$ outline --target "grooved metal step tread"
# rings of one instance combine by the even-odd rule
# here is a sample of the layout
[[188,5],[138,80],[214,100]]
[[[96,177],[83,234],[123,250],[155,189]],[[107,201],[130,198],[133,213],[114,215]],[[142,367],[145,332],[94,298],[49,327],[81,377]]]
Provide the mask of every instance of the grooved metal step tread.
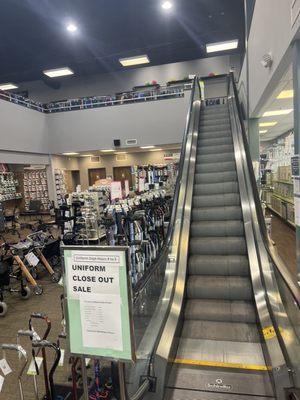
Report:
[[235,276],[249,276],[249,266],[248,257],[244,255],[191,255],[188,260],[188,271],[190,275],[202,275]]
[[207,184],[194,184],[193,192],[194,196],[201,195],[208,195],[213,196],[211,195],[221,194],[238,193],[238,184],[235,180],[234,182],[226,182],[215,184],[205,183]]
[[217,126],[226,126],[230,125],[230,121],[228,117],[226,118],[201,118],[200,121],[200,127],[206,126],[204,127]]
[[233,144],[226,144],[228,145],[210,146],[205,146],[197,148],[197,157],[198,155],[213,154],[218,154],[229,153],[233,152]]
[[186,302],[184,317],[187,320],[201,320],[225,322],[241,322],[254,324],[257,322],[255,309],[252,302],[239,300],[199,299],[195,300],[191,299]]
[[229,162],[217,163],[218,164],[212,163],[196,163],[195,173],[209,173],[233,171],[236,172],[236,165],[234,161],[227,161]]
[[244,237],[217,237],[192,237],[189,244],[190,254],[193,255],[205,255],[203,254],[212,255],[246,255],[247,251],[246,242]]
[[187,299],[199,299],[232,300],[238,300],[253,301],[253,295],[251,283],[249,277],[234,276],[190,275],[187,281]]
[[225,137],[217,138],[198,138],[197,147],[208,146],[216,146],[228,144],[232,144],[233,142],[231,137],[229,136]]
[[238,220],[231,220],[229,221],[210,221],[192,222],[191,226],[190,235],[191,238],[204,237],[212,237],[243,236],[244,234],[244,226],[242,221]]
[[212,206],[210,207],[192,208],[192,221],[207,221],[212,220],[210,221],[225,220],[242,220],[242,211],[240,206],[227,206],[221,207],[217,206],[213,207],[213,197],[212,200]]
[[[240,197],[238,193],[227,193],[223,194],[217,194],[213,196],[213,205],[217,207],[228,206],[239,206],[240,204]],[[193,207],[198,208],[204,207],[208,207],[212,206],[212,199],[211,195],[194,195],[193,198]]]
[[230,130],[225,131],[223,130],[217,130],[213,132],[205,132],[205,128],[204,130],[200,131],[198,135],[198,139],[204,139],[221,138],[228,137],[232,138],[232,135]]
[[197,164],[204,163],[221,163],[229,161],[235,161],[234,151],[233,153],[233,151],[230,152],[217,154],[214,154],[213,156],[210,154],[198,154],[196,160]]
[[236,171],[224,171],[222,172],[208,172],[196,173],[195,176],[194,180],[195,184],[202,183],[215,183],[230,182],[235,181],[237,180],[237,176]]
[[260,343],[260,338],[256,324],[239,323],[227,322],[207,321],[189,320],[184,321],[181,338],[188,339],[204,339],[217,341],[230,342],[230,341],[237,342],[256,343]]

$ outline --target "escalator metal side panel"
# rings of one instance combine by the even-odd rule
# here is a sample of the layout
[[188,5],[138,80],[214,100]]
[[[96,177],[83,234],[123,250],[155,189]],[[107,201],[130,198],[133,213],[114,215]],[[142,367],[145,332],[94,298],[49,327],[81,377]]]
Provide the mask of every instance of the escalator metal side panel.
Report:
[[153,361],[153,367],[156,379],[156,388],[155,393],[148,392],[145,399],[151,399],[159,400],[163,399],[166,381],[169,370],[169,360],[175,356],[177,348],[176,335],[181,327],[181,320],[184,301],[186,275],[189,243],[189,236],[191,215],[196,158],[197,144],[199,126],[201,101],[196,99],[193,108],[193,121],[191,134],[188,140],[187,146],[189,149],[186,153],[185,165],[186,169],[182,183],[186,190],[183,213],[183,221],[178,250],[178,258],[176,261],[178,265],[178,271],[172,303],[169,315],[160,339]]
[[272,373],[276,394],[278,399],[284,399],[285,397],[282,387],[290,387],[289,372],[276,334],[268,334],[268,332],[273,332],[274,330],[272,319],[268,307],[265,283],[261,274],[260,265],[267,270],[269,267],[269,261],[264,247],[260,245],[257,239],[258,235],[257,228],[253,219],[253,210],[255,213],[255,203],[250,189],[249,191],[249,181],[246,176],[249,172],[245,163],[245,150],[239,132],[239,127],[237,119],[237,112],[235,102],[233,97],[229,97],[228,101],[234,148],[238,178],[245,233],[250,267],[250,273],[258,317],[260,325],[260,332],[263,340],[264,338],[263,347],[264,353],[267,365]]

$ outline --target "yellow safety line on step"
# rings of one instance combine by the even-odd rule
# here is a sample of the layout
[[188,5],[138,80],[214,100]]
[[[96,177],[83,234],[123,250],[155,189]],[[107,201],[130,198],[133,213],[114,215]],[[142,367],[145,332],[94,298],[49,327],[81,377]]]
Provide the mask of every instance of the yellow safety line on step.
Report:
[[209,361],[202,360],[188,359],[176,358],[171,362],[178,364],[183,364],[199,366],[219,367],[223,368],[244,369],[249,370],[266,371],[271,369],[272,368],[267,366],[261,365],[252,364],[232,363],[225,362]]

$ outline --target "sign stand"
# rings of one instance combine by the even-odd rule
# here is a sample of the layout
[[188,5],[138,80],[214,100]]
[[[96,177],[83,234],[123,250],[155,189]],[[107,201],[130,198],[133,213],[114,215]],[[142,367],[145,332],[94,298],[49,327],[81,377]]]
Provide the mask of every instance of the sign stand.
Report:
[[64,263],[64,286],[66,310],[66,324],[69,349],[72,356],[81,358],[84,396],[84,400],[89,400],[89,390],[87,381],[86,358],[100,358],[110,361],[118,361],[120,400],[126,400],[125,370],[124,362],[135,362],[135,347],[132,310],[132,298],[129,268],[129,248],[118,246],[62,246],[62,251]]

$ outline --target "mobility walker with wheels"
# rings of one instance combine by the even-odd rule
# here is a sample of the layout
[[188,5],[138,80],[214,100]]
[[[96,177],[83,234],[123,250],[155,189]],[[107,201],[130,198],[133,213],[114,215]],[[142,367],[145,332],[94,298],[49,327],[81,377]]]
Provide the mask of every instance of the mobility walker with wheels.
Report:
[[[13,266],[14,262],[14,259],[12,255],[7,254],[8,250],[6,244],[3,244],[0,248],[1,255],[0,256],[0,317],[4,317],[7,312],[7,305],[4,300],[4,293],[7,292],[14,293],[18,293],[23,300],[27,300],[30,296],[31,292],[29,287],[25,285],[22,269],[18,268],[15,271]],[[13,288],[11,285],[11,281],[12,279],[16,280],[20,284],[20,288]]]

